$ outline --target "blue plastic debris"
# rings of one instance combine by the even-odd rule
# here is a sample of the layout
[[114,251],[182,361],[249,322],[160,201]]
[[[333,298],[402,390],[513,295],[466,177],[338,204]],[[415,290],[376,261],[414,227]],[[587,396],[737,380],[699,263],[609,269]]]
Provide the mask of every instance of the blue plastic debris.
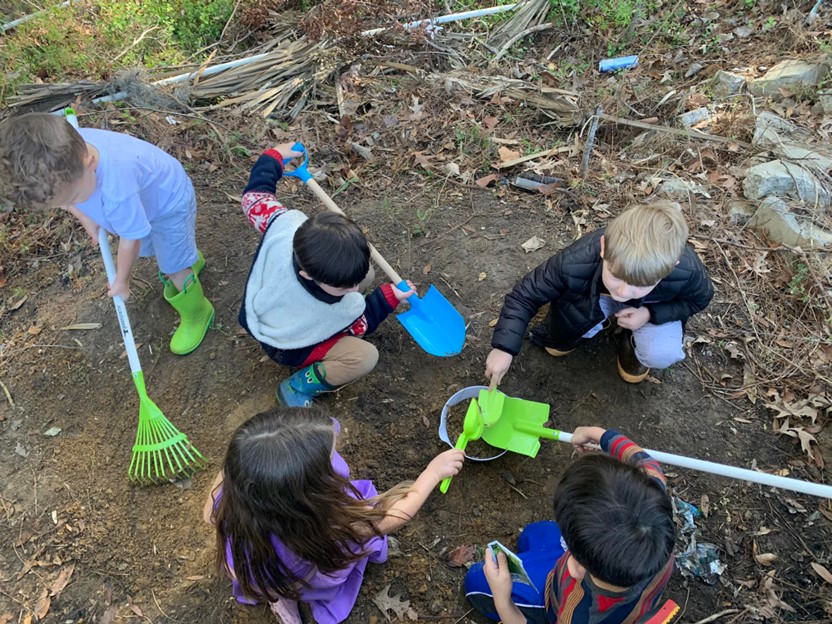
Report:
[[633,56],[618,57],[609,59],[605,59],[599,62],[599,72],[603,73],[616,71],[624,69],[630,69],[638,66],[638,55],[631,55]]

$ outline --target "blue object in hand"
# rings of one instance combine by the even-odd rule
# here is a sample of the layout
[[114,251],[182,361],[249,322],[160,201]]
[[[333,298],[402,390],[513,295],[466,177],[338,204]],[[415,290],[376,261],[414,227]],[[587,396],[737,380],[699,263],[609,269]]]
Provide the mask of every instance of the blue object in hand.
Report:
[[638,66],[638,55],[633,55],[631,56],[619,57],[603,60],[599,62],[599,72],[603,73],[617,71],[623,69],[630,69]]

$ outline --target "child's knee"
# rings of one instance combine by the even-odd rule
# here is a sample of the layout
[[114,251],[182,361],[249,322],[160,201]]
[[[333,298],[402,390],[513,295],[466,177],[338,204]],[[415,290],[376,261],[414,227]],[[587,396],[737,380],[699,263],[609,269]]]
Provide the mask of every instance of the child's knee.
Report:
[[681,342],[677,344],[671,344],[660,342],[648,342],[645,344],[636,344],[636,355],[641,364],[648,368],[655,369],[664,369],[684,360],[685,356]]
[[323,360],[327,381],[331,384],[337,386],[345,384],[360,378],[370,373],[375,367],[379,358],[379,353],[375,346],[361,339],[353,337],[345,337],[338,341],[334,347],[327,353]]

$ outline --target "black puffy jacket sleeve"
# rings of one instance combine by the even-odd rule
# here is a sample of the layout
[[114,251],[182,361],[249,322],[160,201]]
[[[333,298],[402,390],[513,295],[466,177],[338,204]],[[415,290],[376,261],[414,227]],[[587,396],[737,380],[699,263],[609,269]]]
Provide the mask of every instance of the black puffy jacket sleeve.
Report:
[[560,298],[567,287],[562,271],[562,253],[557,253],[548,260],[524,276],[507,295],[492,337],[491,345],[514,356],[519,353],[528,324],[543,306]]
[[714,289],[706,269],[696,253],[692,248],[686,247],[679,265],[688,271],[687,283],[679,289],[679,295],[670,301],[645,304],[650,312],[650,322],[657,325],[675,321],[680,321],[684,324],[690,317],[707,307],[714,295]]

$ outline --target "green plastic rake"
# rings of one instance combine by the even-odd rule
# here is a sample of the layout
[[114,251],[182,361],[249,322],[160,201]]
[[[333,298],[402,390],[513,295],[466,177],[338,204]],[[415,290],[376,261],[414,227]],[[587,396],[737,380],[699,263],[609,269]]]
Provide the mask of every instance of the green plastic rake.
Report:
[[[134,382],[139,398],[139,421],[128,474],[130,481],[140,484],[149,484],[171,481],[190,475],[207,463],[202,455],[189,441],[186,435],[178,430],[147,395],[144,379],[125,303],[119,295],[113,299]],[[112,285],[116,276],[116,268],[105,229],[100,227],[98,241],[108,280]],[[64,114],[68,122],[78,129],[77,117],[72,109],[65,109]]]

